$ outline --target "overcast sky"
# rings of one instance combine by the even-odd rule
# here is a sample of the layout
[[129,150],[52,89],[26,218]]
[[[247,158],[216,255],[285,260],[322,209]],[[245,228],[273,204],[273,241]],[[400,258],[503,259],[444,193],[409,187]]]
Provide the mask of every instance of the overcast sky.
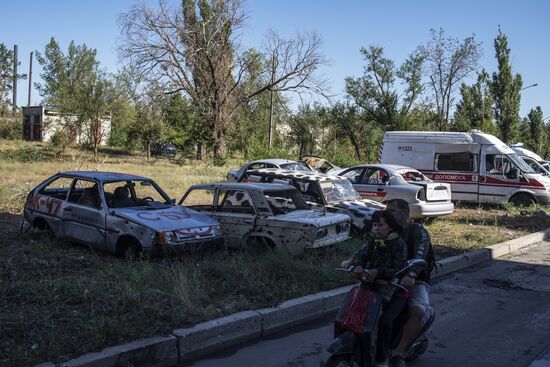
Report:
[[[360,76],[364,64],[358,49],[374,44],[384,47],[386,55],[400,65],[418,45],[427,42],[430,28],[443,28],[448,36],[463,39],[473,34],[482,45],[483,54],[479,65],[491,73],[496,70],[493,41],[498,32],[498,25],[508,35],[513,71],[522,74],[525,87],[537,82],[538,86],[522,91],[521,116],[525,116],[531,108],[541,105],[545,117],[550,116],[550,74],[548,67],[550,56],[550,2],[545,0],[501,1],[478,0],[474,1],[424,1],[420,0],[382,1],[350,0],[346,1],[310,0],[250,0],[244,3],[249,15],[247,24],[242,33],[242,47],[258,47],[267,31],[271,29],[289,37],[297,31],[317,31],[324,39],[323,51],[331,63],[319,71],[331,82],[332,94],[342,96],[345,76]],[[30,51],[42,51],[53,35],[65,51],[71,40],[96,48],[101,65],[111,72],[116,72],[120,65],[116,52],[117,45],[120,41],[120,32],[117,22],[117,16],[131,7],[133,0],[101,0],[87,1],[65,0],[24,0],[14,1],[2,0],[0,7],[0,41],[10,48],[18,43],[21,72],[28,73]],[[28,81],[20,81],[18,85],[18,105],[26,105]],[[35,58],[33,65],[33,81],[39,81],[40,68]],[[41,99],[37,92],[33,90],[31,104],[39,104]],[[156,1],[146,0],[154,6]]]

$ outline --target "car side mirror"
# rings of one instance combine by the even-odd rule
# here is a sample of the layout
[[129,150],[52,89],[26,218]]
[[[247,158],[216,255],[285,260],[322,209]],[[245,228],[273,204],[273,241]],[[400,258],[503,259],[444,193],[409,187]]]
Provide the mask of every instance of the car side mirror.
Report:
[[355,177],[354,175],[353,182],[357,184],[362,182],[360,182],[361,177],[360,175],[356,175]]
[[171,199],[170,200],[170,204],[175,205],[176,201],[176,200],[177,199],[173,198]]
[[512,168],[514,169],[511,169],[507,175],[508,178],[513,179],[517,179],[518,177],[518,170],[516,168]]

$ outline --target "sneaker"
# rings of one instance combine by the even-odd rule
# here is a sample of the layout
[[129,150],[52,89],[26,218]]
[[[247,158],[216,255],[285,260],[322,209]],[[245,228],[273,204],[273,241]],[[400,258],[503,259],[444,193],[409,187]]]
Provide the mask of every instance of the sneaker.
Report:
[[395,355],[390,358],[388,366],[391,367],[405,367],[407,366],[402,356],[398,355]]

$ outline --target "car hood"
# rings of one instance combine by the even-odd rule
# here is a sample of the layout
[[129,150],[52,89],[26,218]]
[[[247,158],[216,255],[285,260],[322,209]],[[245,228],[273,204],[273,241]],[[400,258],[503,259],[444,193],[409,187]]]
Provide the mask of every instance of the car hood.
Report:
[[294,211],[284,214],[277,215],[270,218],[275,220],[288,221],[293,221],[302,223],[307,224],[311,224],[319,226],[324,226],[341,222],[350,221],[350,217],[348,215],[336,213],[331,213],[327,212],[325,213],[314,210],[294,210]]
[[203,214],[182,206],[177,205],[161,209],[139,208],[119,208],[110,210],[112,214],[129,220],[147,227],[158,232],[163,232],[184,229],[219,226],[218,222]]
[[385,205],[370,199],[359,199],[356,200],[343,201],[335,204],[329,205],[337,208],[341,208],[353,210],[372,212],[385,209]]

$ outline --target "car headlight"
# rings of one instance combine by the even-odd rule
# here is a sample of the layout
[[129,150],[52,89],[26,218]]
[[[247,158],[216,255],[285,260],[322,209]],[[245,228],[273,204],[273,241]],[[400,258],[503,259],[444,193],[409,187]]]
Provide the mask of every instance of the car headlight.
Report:
[[326,228],[322,228],[317,230],[316,239],[320,239],[326,237],[328,234],[328,229]]
[[350,228],[350,226],[348,222],[344,222],[346,223],[340,223],[336,225],[336,233],[339,234],[343,232],[348,232]]
[[177,242],[177,238],[176,234],[172,231],[166,231],[168,232],[164,232],[158,233],[157,238],[157,242],[160,244],[165,245],[169,245],[173,243]]

